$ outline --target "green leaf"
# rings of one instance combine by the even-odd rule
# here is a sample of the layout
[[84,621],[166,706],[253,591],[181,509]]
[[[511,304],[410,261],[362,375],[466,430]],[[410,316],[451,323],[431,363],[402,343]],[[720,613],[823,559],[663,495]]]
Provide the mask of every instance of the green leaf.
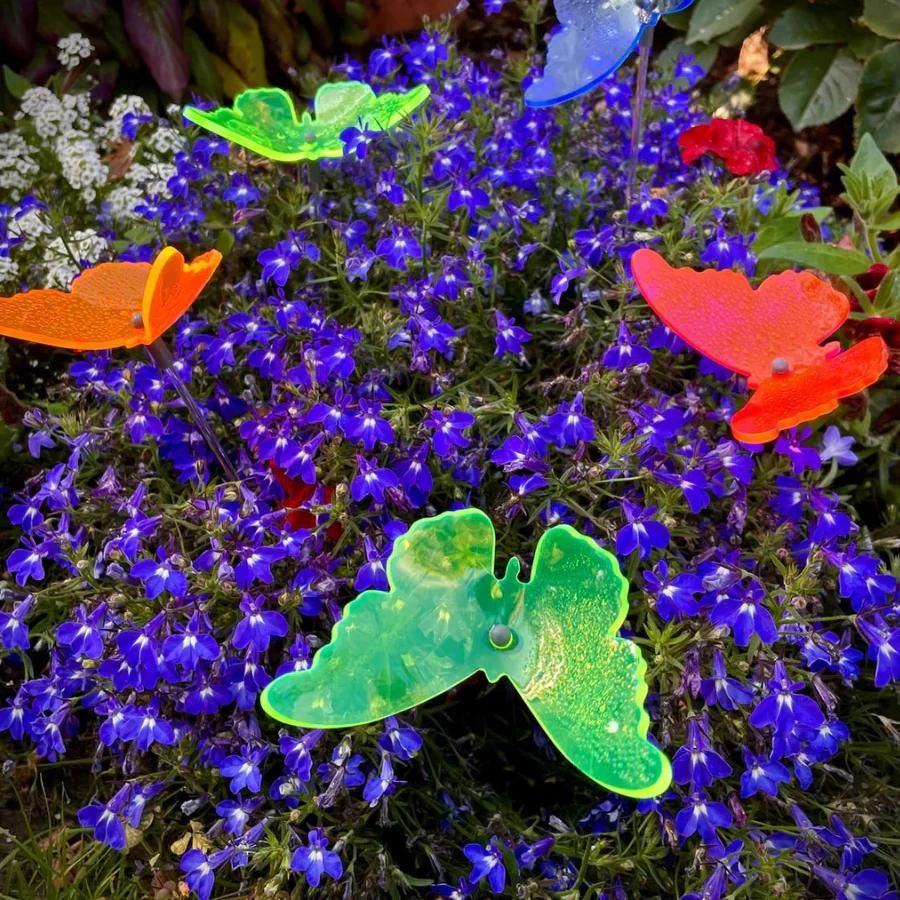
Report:
[[828,274],[845,275],[855,275],[868,270],[871,261],[859,251],[841,248],[825,244],[816,244],[799,241],[790,241],[765,248],[756,254],[759,260],[777,260],[819,270]]
[[860,140],[859,144],[850,166],[851,171],[858,174],[866,174],[873,180],[884,180],[895,187],[898,183],[897,175],[893,167],[879,148],[873,137],[869,133],[865,133]]
[[866,62],[861,79],[857,104],[858,132],[871,134],[880,148],[889,153],[900,153],[900,41],[889,45],[874,55]]
[[900,0],[865,0],[862,21],[871,31],[881,36],[889,38],[900,38]]
[[782,108],[795,130],[799,131],[805,128],[830,122],[845,112],[853,102],[862,73],[862,66],[844,47],[823,47],[798,51],[784,72],[779,90],[779,97]]
[[900,211],[892,215],[878,221],[876,225],[880,230],[887,231],[891,231],[900,230]]
[[21,100],[25,92],[32,87],[31,82],[26,78],[18,74],[8,66],[4,64],[3,69],[4,82],[8,91],[13,98],[17,100]]
[[855,29],[847,42],[848,49],[859,59],[864,61],[886,46],[889,43],[888,39],[875,34],[868,30],[862,29]]
[[848,15],[840,10],[809,6],[805,3],[791,7],[778,19],[767,35],[767,41],[783,49],[795,50],[821,44],[836,43],[845,44],[852,26]]
[[710,42],[714,38],[727,32],[741,24],[758,6],[758,0],[699,0],[693,12],[687,36],[687,44]]
[[265,689],[261,702],[266,712],[283,722],[310,728],[345,728],[376,721],[432,699],[480,670],[492,682],[507,676],[558,749],[585,774],[607,788],[632,797],[651,797],[663,792],[672,778],[668,759],[646,739],[649,721],[642,704],[647,692],[644,661],[634,643],[616,636],[627,612],[627,585],[613,556],[567,525],[552,527],[539,539],[529,583],[519,580],[520,561],[511,558],[502,579],[494,577],[494,529],[488,517],[477,509],[465,509],[418,521],[396,543],[387,563],[388,591],[366,591],[350,603],[334,629],[331,643],[318,652],[309,669],[280,676]]
[[184,35],[185,48],[190,64],[191,76],[202,96],[217,100],[222,99],[222,82],[211,53],[197,33],[193,29],[187,28]]
[[225,54],[229,63],[233,66],[247,84],[252,87],[259,87],[267,84],[265,50],[257,19],[235,0],[227,4],[227,49]]
[[873,306],[876,313],[880,315],[895,318],[900,317],[900,272],[894,271],[888,273],[880,284]]

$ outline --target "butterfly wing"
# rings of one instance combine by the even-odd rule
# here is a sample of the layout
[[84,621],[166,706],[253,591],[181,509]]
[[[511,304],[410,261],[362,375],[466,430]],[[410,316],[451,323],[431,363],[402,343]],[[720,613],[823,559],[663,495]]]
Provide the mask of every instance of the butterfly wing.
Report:
[[510,677],[550,739],[567,759],[592,779],[615,792],[633,797],[652,797],[664,791],[672,779],[668,758],[646,738],[650,720],[642,705],[648,690],[643,676],[647,667],[634,643],[615,636],[627,612],[627,584],[614,557],[569,526],[557,526],[544,533],[536,552],[532,579],[525,588],[522,625],[523,643],[532,642],[528,662],[520,673],[510,673]]
[[379,94],[368,108],[363,111],[362,118],[365,129],[373,131],[383,131],[392,127],[406,118],[427,100],[430,95],[430,88],[423,83],[406,92],[387,92]]
[[70,292],[46,289],[29,291],[0,299],[0,333],[8,337],[76,350],[99,350],[134,345],[142,340],[143,330],[133,317],[141,311],[142,298],[151,267],[147,262],[112,262],[99,264],[81,273],[73,282]]
[[280,161],[295,161],[306,157],[306,151],[315,137],[308,124],[305,128],[298,120],[292,99],[286,92],[278,88],[256,88],[244,91],[237,96],[232,107],[222,107],[208,112],[192,106],[186,106],[183,111],[185,118],[211,132],[268,158]]
[[788,271],[768,278],[754,291],[745,276],[735,271],[696,270],[671,267],[657,252],[641,248],[631,259],[632,273],[644,298],[664,323],[697,351],[723,366],[748,377],[752,388],[771,375],[773,360],[779,357],[787,361],[791,369],[817,364],[838,351],[838,344],[820,346],[820,342],[834,332],[849,316],[849,303],[846,297],[810,273]]
[[262,706],[268,714],[281,721],[308,728],[350,727],[385,718],[431,699],[474,674],[493,653],[486,638],[491,620],[485,610],[497,582],[493,575],[494,533],[489,519],[478,510],[468,509],[418,521],[396,543],[386,566],[390,591],[366,591],[346,606],[344,617],[334,627],[332,641],[317,653],[309,670],[286,674],[273,681],[262,694]]
[[143,338],[139,343],[151,343],[158,338],[182,316],[200,294],[214,273],[222,259],[221,253],[216,250],[207,251],[186,264],[183,255],[172,247],[166,247],[157,255],[147,281],[142,302],[142,315],[145,328]]
[[750,399],[732,418],[731,426],[735,439],[749,443],[762,443],[775,439],[782,430],[814,419],[835,409],[840,399],[852,395],[876,382],[888,367],[888,348],[881,337],[874,336],[864,340],[845,351],[814,366],[804,368],[783,376],[772,376],[764,381]]
[[636,47],[641,35],[642,24],[637,4],[629,2],[614,6],[610,4],[605,5],[594,0],[556,0],[555,6],[561,29],[551,37],[547,51],[547,59],[542,75],[525,90],[525,104],[532,107],[552,106],[574,98],[591,90],[623,64]]

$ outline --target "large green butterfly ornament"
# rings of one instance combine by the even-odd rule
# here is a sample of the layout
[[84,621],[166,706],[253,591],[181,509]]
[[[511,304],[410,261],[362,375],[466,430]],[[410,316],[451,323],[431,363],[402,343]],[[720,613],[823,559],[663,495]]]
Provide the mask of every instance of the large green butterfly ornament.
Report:
[[481,671],[493,682],[506,675],[561,753],[589,777],[612,791],[632,797],[653,797],[663,792],[672,780],[668,758],[646,738],[649,720],[642,704],[647,692],[644,662],[635,644],[616,636],[626,614],[627,585],[613,556],[565,524],[549,529],[538,542],[531,581],[519,581],[520,561],[512,557],[501,581],[494,577],[495,534],[488,516],[468,508],[417,522],[397,541],[386,565],[390,591],[366,591],[350,603],[334,629],[332,642],[318,652],[310,669],[286,674],[272,682],[261,695],[264,710],[279,721],[307,728],[346,728],[376,721],[422,704]]
[[378,95],[365,83],[351,81],[324,84],[317,90],[314,100],[314,118],[305,110],[299,120],[291,97],[280,88],[258,88],[244,91],[235,98],[233,106],[207,111],[188,105],[182,110],[185,118],[220,136],[269,158],[280,161],[312,160],[343,157],[345,150],[341,135],[347,128],[356,127],[370,131],[385,131],[408,116],[428,98],[430,91],[427,85],[419,85],[405,93],[386,92]]

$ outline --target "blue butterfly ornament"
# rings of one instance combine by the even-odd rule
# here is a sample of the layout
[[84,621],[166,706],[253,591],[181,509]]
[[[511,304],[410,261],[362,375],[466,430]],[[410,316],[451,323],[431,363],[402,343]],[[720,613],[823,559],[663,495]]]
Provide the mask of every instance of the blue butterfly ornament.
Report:
[[543,74],[529,86],[525,93],[525,104],[531,107],[548,107],[567,101],[591,90],[619,68],[637,47],[644,33],[655,26],[662,15],[678,12],[690,6],[695,0],[555,0],[555,8],[562,28],[550,38]]

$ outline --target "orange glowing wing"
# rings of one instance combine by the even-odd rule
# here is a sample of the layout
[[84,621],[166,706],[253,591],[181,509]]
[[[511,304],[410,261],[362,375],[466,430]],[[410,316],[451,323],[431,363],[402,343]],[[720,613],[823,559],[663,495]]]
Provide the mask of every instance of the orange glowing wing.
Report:
[[173,248],[163,248],[152,264],[144,262],[120,262],[102,263],[84,271],[73,281],[70,292],[48,289],[40,289],[0,298],[0,335],[47,345],[77,350],[97,350],[151,343],[176,321],[198,296],[221,260],[221,254],[214,250],[206,252],[186,266],[182,254]]
[[142,313],[146,334],[141,343],[152,343],[177,321],[198,297],[214,273],[222,259],[221,253],[216,250],[207,251],[186,264],[183,255],[172,247],[166,247],[158,255],[149,276],[143,298]]
[[747,403],[732,417],[731,426],[735,439],[749,443],[763,443],[777,437],[781,430],[813,419],[835,409],[840,399],[851,395],[875,383],[887,368],[888,360],[887,346],[881,337],[875,336],[864,340],[845,351],[816,365],[803,368],[785,375],[766,378]]
[[53,346],[79,350],[95,350],[134,345],[141,341],[144,331],[139,322],[135,324],[134,315],[140,311],[144,289],[151,267],[149,263],[102,263],[86,270],[73,281],[71,292],[48,289],[36,290],[0,298],[0,335]]
[[643,296],[664,323],[696,350],[719,364],[747,377],[752,388],[771,376],[773,359],[782,358],[792,371],[799,367],[819,364],[839,351],[837,342],[820,347],[820,342],[834,332],[849,316],[849,303],[846,297],[810,273],[788,271],[765,279],[757,290],[753,289],[745,276],[737,272],[708,270],[698,272],[689,268],[674,268],[653,250],[641,249],[634,254],[631,263],[633,275]]

